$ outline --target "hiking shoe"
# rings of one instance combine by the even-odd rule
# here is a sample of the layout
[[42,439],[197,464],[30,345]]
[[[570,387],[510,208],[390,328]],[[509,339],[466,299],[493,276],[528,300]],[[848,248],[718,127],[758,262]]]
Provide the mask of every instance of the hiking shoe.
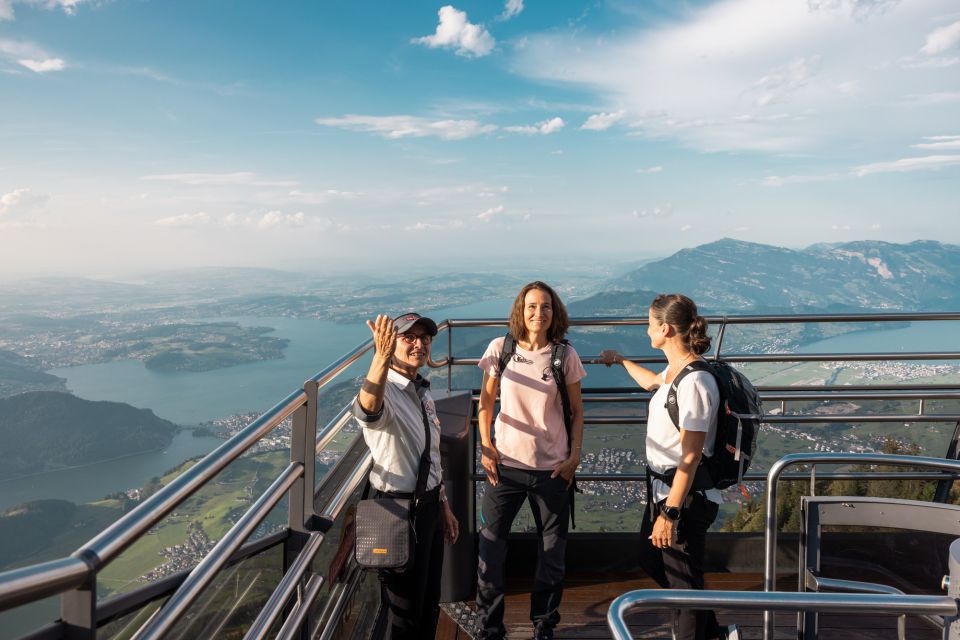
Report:
[[726,627],[726,635],[724,636],[725,640],[743,640],[738,626],[735,624]]
[[552,627],[544,626],[537,626],[534,631],[534,640],[554,640],[554,632]]

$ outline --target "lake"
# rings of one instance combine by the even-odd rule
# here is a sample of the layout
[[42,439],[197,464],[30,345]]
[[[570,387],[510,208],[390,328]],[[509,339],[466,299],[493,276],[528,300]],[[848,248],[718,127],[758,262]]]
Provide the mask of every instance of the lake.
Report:
[[[161,417],[183,425],[191,425],[240,413],[266,411],[335,359],[369,338],[370,332],[364,323],[345,324],[313,319],[244,317],[240,318],[216,318],[251,326],[269,326],[275,329],[270,335],[290,340],[283,359],[257,362],[204,372],[160,372],[148,370],[140,361],[130,360],[55,369],[49,373],[65,378],[70,391],[83,399],[117,401],[152,410]],[[191,457],[204,455],[224,441],[216,438],[204,437],[194,438],[191,431],[180,431],[167,449],[0,482],[0,511],[27,501],[54,497],[80,502],[95,500],[115,491],[140,487],[147,481]],[[475,303],[431,311],[429,315],[438,321],[449,317],[474,318],[506,317],[513,299],[493,299]],[[367,365],[359,363],[357,373]]]

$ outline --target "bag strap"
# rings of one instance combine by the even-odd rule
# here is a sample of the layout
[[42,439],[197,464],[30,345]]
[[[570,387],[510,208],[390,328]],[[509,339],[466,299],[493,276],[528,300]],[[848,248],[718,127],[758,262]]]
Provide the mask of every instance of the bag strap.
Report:
[[675,377],[670,386],[665,406],[673,424],[678,431],[680,430],[679,417],[678,388],[679,384],[686,375],[695,371],[707,371],[713,374],[713,369],[708,363],[700,359],[696,359],[685,366]]
[[564,422],[568,438],[568,446],[569,446],[572,430],[572,412],[563,367],[566,352],[566,348],[569,342],[565,340],[561,340],[553,343],[551,358],[551,369],[553,377],[557,385],[561,400]]
[[419,398],[422,418],[425,435],[425,446],[420,458],[419,463],[417,481],[413,499],[415,505],[421,500],[426,491],[426,486],[428,481],[431,462],[431,439],[432,431],[430,427],[425,405],[424,396],[429,384],[426,380],[422,380],[422,382],[417,388],[417,394]]
[[508,363],[513,356],[516,350],[516,340],[509,331],[504,337],[504,341],[498,361],[497,366],[497,370],[498,376],[502,377],[506,369]]

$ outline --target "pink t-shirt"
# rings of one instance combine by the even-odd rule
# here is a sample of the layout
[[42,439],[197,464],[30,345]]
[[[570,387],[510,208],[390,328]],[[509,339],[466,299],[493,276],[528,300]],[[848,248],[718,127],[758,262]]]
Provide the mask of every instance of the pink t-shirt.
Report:
[[[505,466],[523,469],[550,470],[569,456],[569,445],[563,418],[561,399],[550,366],[552,344],[539,351],[528,351],[517,344],[513,357],[507,364],[500,386],[500,409],[493,428],[496,447]],[[572,346],[567,345],[563,366],[566,384],[572,384],[581,380],[586,374],[578,355]],[[498,377],[497,364],[503,347],[504,336],[491,342],[477,365],[491,377]]]

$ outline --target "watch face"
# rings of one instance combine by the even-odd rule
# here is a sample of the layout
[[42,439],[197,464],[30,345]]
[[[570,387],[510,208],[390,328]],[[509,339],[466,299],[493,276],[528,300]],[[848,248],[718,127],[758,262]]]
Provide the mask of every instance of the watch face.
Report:
[[672,521],[678,520],[681,514],[680,508],[674,507],[668,507],[664,506],[662,509],[662,514],[668,519]]

